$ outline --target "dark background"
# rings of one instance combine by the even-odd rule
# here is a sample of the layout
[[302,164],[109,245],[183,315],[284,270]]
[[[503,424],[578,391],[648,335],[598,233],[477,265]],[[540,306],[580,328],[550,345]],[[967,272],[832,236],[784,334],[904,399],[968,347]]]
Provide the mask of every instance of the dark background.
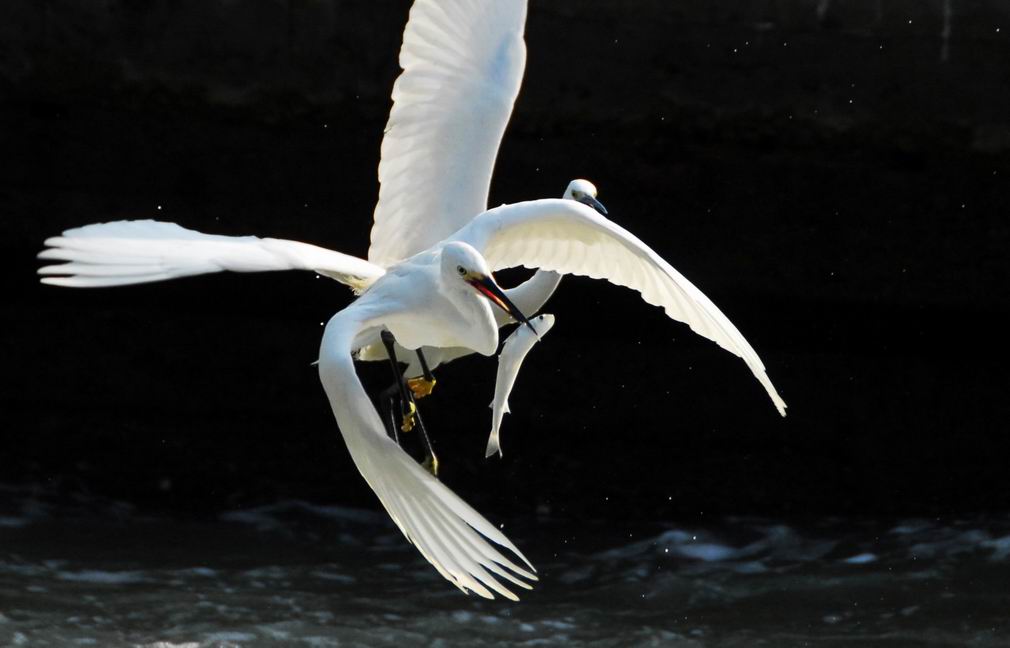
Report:
[[[956,516],[1010,509],[1006,343],[1010,314],[1006,256],[1010,235],[1010,11],[1000,2],[654,0],[638,2],[531,2],[526,79],[499,157],[491,203],[558,196],[573,176],[593,179],[612,218],[644,239],[715,301],[756,347],[790,409],[782,421],[743,363],[644,304],[632,292],[580,278],[567,278],[547,308],[559,323],[524,365],[503,430],[504,460],[483,460],[496,361],[474,356],[441,369],[436,394],[421,404],[442,460],[444,481],[489,514],[666,518],[733,513],[791,516],[889,514]],[[201,514],[289,497],[369,507],[377,503],[349,460],[313,367],[323,322],[352,299],[344,286],[304,273],[208,276],[139,287],[84,291],[39,286],[34,275],[43,239],[69,227],[105,220],[153,217],[208,232],[293,238],[365,256],[377,185],[375,170],[408,2],[313,0],[245,1],[11,0],[0,6],[0,295],[0,482],[126,500],[142,510]],[[361,368],[372,389],[389,382],[385,366]]]

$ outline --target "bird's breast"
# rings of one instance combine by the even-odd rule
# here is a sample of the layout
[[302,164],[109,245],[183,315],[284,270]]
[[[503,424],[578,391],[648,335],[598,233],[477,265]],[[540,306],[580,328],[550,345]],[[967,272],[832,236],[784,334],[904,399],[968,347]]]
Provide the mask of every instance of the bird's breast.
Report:
[[394,314],[383,322],[403,347],[414,350],[425,346],[442,348],[462,347],[487,356],[495,354],[498,343],[498,330],[489,303],[477,294],[465,295],[466,299],[457,299],[440,293],[425,291],[424,295],[408,308]]

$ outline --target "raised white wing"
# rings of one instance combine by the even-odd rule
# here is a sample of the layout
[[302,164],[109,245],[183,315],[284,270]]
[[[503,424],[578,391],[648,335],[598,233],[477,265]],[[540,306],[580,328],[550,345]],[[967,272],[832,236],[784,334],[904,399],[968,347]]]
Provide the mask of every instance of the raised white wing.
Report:
[[456,240],[466,241],[483,253],[492,270],[521,265],[606,280],[639,291],[646,302],[663,308],[669,317],[687,324],[696,332],[743,359],[767,392],[781,415],[785,416],[786,405],[773,386],[758,355],[729,319],[698,289],[656,253],[631,233],[575,200],[543,199],[502,206],[485,212],[451,237]]
[[[537,581],[532,565],[502,533],[439,481],[421,467],[388,437],[378,415],[355,373],[351,351],[372,333],[385,305],[381,297],[368,302],[369,292],[351,306],[335,315],[326,326],[319,355],[320,377],[343,437],[356,466],[403,534],[444,577],[465,592],[472,591],[486,598],[494,598],[494,592],[512,600],[518,599],[500,580],[528,589],[532,587],[520,578]],[[488,540],[509,549],[530,568],[525,569],[502,555]]]
[[499,146],[520,86],[526,57],[523,38],[527,0],[415,0],[405,31],[399,61],[403,71],[392,89],[393,104],[382,144],[378,174],[380,187],[368,259],[385,268],[444,239],[486,208],[490,181]]
[[159,281],[193,275],[224,271],[253,272],[296,269],[314,271],[340,281],[360,292],[384,273],[383,269],[359,258],[300,242],[250,236],[237,237],[205,234],[184,228],[176,224],[149,220],[93,224],[65,231],[62,236],[49,238],[44,243],[50,247],[37,255],[42,259],[63,261],[67,263],[44,266],[38,270],[42,283],[71,287],[118,286]]

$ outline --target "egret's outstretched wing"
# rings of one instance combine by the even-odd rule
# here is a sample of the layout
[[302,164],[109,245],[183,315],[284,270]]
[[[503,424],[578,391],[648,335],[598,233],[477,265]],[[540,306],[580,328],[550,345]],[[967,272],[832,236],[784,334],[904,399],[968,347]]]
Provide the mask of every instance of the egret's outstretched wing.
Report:
[[669,317],[688,324],[695,332],[713,341],[726,350],[742,358],[768,393],[780,414],[785,415],[786,405],[775,390],[758,355],[734,325],[705,295],[637,237],[589,208],[574,201],[553,199],[543,199],[501,206],[483,213],[454,235],[453,239],[466,241],[482,252],[493,270],[520,265],[601,279],[639,291],[646,302],[663,308]]
[[399,61],[403,71],[392,89],[393,105],[385,131],[378,174],[380,186],[368,260],[385,268],[447,237],[487,207],[489,186],[496,155],[522,80],[526,54],[523,38],[527,0],[415,0],[404,34]]
[[43,283],[71,287],[116,286],[159,281],[185,276],[225,271],[252,272],[297,269],[314,271],[340,281],[358,291],[362,290],[384,273],[383,269],[359,258],[300,242],[250,236],[236,237],[205,234],[184,228],[174,223],[141,220],[93,224],[65,231],[62,236],[46,239],[45,244],[50,247],[39,254],[39,258],[67,262],[39,268]]
[[[494,598],[493,592],[513,600],[518,598],[500,582],[505,581],[526,589],[532,587],[520,578],[537,581],[532,565],[502,533],[439,481],[423,469],[387,436],[379,417],[355,373],[351,352],[359,343],[371,324],[360,315],[369,305],[357,302],[333,317],[326,326],[320,350],[319,369],[321,379],[346,444],[358,469],[404,535],[443,576],[465,592],[472,591],[486,598]],[[488,539],[510,550],[527,565],[528,570],[507,558],[489,543]]]

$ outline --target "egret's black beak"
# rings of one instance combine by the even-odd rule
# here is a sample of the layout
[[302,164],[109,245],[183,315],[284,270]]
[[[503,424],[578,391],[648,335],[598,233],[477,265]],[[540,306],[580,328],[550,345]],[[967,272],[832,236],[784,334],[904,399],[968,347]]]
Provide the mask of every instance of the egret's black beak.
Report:
[[585,194],[575,200],[581,203],[591,207],[604,216],[609,215],[603,204],[594,197],[588,194]]
[[504,293],[491,276],[468,278],[468,282],[485,297],[510,315],[513,319],[524,324],[528,327],[536,334],[536,330],[519,310]]

